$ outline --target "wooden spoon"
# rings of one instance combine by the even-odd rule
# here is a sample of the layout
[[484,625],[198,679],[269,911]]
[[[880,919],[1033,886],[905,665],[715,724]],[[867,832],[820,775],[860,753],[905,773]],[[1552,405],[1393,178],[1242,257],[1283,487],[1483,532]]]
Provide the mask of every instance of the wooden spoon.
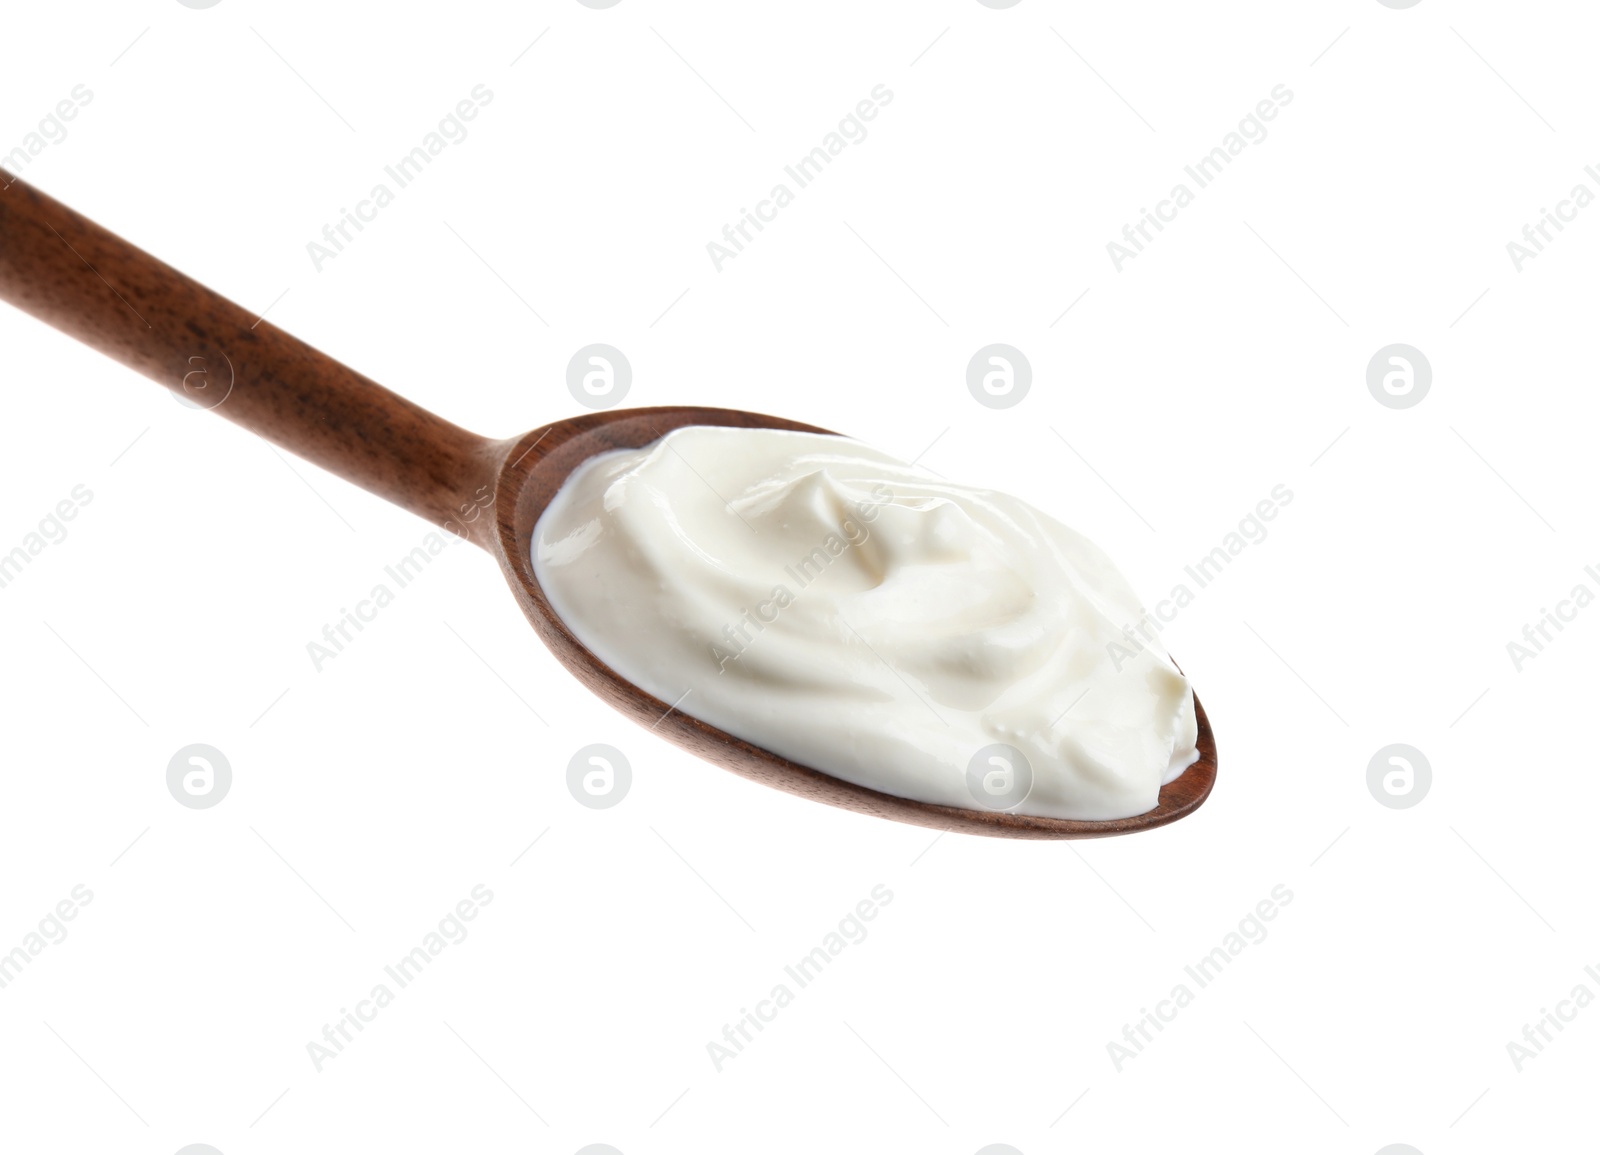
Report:
[[[1163,826],[1198,809],[1213,787],[1217,763],[1213,733],[1197,698],[1200,760],[1160,791],[1159,804],[1148,813],[1113,821],[1074,821],[920,803],[861,787],[774,755],[672,708],[639,689],[590,653],[554,613],[531,567],[531,542],[536,520],[572,470],[598,452],[646,445],[678,427],[694,424],[830,432],[785,419],[723,408],[670,407],[599,412],[556,422],[504,441],[482,438],[442,420],[255,316],[19,180],[0,189],[0,298],[301,457],[479,545],[495,557],[525,614],[547,647],[586,686],[628,717],[710,762],[768,786],[861,813],[947,831],[1021,838],[1093,838]],[[485,495],[492,499],[493,518],[479,512]]]

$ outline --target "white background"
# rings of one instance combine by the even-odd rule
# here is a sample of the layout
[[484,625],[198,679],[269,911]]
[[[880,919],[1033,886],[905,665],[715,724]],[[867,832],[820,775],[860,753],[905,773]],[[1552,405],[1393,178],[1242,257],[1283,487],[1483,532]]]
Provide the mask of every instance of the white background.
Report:
[[[0,547],[8,551],[80,483],[94,499],[1,595],[7,803],[0,817],[0,950],[14,947],[79,883],[95,897],[0,996],[0,1113],[7,1149],[54,1152],[445,1150],[683,1152],[1164,1150],[1368,1152],[1403,1141],[1429,1154],[1569,1148],[1592,1100],[1600,1010],[1586,1010],[1518,1073],[1505,1046],[1600,964],[1593,896],[1595,609],[1517,671],[1505,647],[1600,562],[1592,518],[1595,209],[1517,272],[1505,247],[1599,162],[1590,14],[1579,4],[1076,5],[623,3],[597,12],[569,0],[453,6],[103,2],[8,9],[0,151],[10,151],[79,83],[94,96],[25,178],[310,343],[469,429],[501,437],[579,412],[563,381],[573,351],[603,340],[633,362],[632,405],[695,403],[761,409],[849,433],[957,479],[1019,493],[1101,543],[1152,603],[1280,483],[1295,499],[1163,635],[1214,719],[1222,765],[1211,801],[1172,828],[1103,843],[1027,843],[933,834],[800,802],[702,764],[591,699],[539,645],[488,559],[467,545],[447,553],[319,674],[305,646],[425,535],[425,524],[215,418],[9,308],[0,310],[7,415],[0,425]],[[305,246],[480,83],[494,99],[446,153],[319,273]],[[720,273],[704,248],[880,83],[894,98],[857,142]],[[1257,142],[1119,274],[1105,248],[1280,83],[1294,96]],[[480,882],[494,902],[320,1074],[306,1046]],[[881,882],[893,904],[736,1059],[716,1072],[705,1048]],[[1293,902],[1120,1073],[1106,1048],[1280,883]],[[626,752],[635,785],[613,810],[581,808],[564,785],[568,757],[594,741]],[[973,351],[1000,340],[1025,351],[1035,384],[1015,409],[978,406],[963,381]],[[224,751],[235,781],[215,809],[186,810],[165,789],[168,758],[196,741]],[[1422,349],[1435,379],[1419,406],[1393,411],[1367,392],[1366,362],[1391,341]],[[1427,754],[1433,789],[1410,810],[1382,807],[1366,788],[1367,760],[1394,741]]]

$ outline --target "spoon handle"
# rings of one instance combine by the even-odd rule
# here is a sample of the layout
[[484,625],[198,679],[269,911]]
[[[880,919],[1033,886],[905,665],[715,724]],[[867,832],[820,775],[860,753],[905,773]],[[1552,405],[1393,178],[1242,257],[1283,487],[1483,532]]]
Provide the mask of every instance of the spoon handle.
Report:
[[476,515],[493,486],[504,445],[472,434],[413,404],[263,320],[18,179],[0,188],[0,298],[84,343],[286,449],[434,523],[464,535],[467,521],[485,546],[488,519]]

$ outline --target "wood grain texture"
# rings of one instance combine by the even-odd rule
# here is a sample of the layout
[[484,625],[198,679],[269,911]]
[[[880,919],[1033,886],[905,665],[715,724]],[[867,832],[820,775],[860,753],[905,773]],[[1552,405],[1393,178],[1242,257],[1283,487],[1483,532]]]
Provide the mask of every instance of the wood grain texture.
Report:
[[274,443],[439,525],[449,527],[480,485],[491,485],[504,447],[454,426],[293,337],[19,180],[0,188],[0,298]]
[[[853,785],[734,738],[642,692],[587,651],[553,612],[531,568],[532,534],[539,516],[571,471],[597,452],[643,446],[684,424],[830,432],[788,420],[735,410],[680,407],[599,412],[555,423],[516,438],[496,442],[468,432],[418,407],[240,307],[19,180],[0,188],[0,298],[313,463],[477,543],[496,557],[524,612],[545,644],[582,683],[628,717],[708,761],[773,788],[860,813],[946,831],[1029,839],[1095,838],[1155,828],[1192,813],[1207,798],[1216,777],[1216,748],[1207,716],[1196,699],[1201,760],[1160,791],[1159,806],[1144,815],[1110,822],[1079,822],[924,804]],[[493,492],[494,517],[478,516],[478,493]]]
[[498,555],[507,578],[530,622],[548,647],[575,677],[616,709],[701,758],[757,782],[816,801],[870,815],[944,831],[1027,839],[1086,839],[1137,832],[1165,825],[1195,811],[1213,788],[1217,767],[1215,741],[1207,716],[1196,697],[1200,759],[1160,792],[1157,808],[1132,818],[1098,822],[1074,821],[920,803],[858,786],[780,757],[685,714],[639,689],[588,651],[554,613],[532,569],[531,548],[536,521],[569,474],[584,461],[602,451],[643,446],[686,424],[832,432],[788,420],[735,410],[684,407],[607,411],[532,430],[509,451],[497,491]]

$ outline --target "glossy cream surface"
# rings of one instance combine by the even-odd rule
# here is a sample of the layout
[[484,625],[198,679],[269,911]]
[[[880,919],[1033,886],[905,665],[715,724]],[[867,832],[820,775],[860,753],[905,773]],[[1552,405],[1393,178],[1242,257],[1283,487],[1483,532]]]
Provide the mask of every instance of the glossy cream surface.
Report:
[[647,447],[598,455],[573,472],[535,526],[532,561],[539,581],[557,614],[592,654],[662,702],[774,753],[850,782],[918,801],[1072,819],[1104,820],[1138,815],[1156,806],[1159,789],[1197,759],[1193,696],[1186,679],[1157,647],[1133,648],[1124,627],[1143,618],[1141,603],[1106,556],[1083,536],[1015,497],[945,481],[850,439],[785,431],[695,426],[678,429]]

